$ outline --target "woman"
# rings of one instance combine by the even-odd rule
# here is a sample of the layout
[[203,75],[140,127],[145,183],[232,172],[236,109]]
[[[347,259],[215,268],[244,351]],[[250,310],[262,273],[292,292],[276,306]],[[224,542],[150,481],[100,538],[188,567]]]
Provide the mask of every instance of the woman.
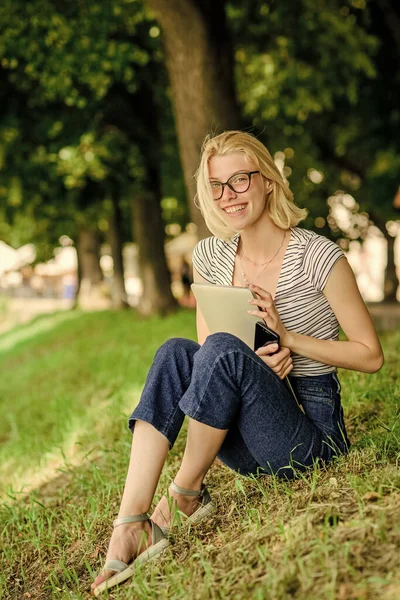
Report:
[[[296,227],[307,213],[293,203],[292,195],[266,148],[252,135],[237,131],[228,131],[216,137],[206,139],[197,176],[198,201],[207,225],[214,236],[198,242],[193,255],[194,277],[196,282],[250,287],[258,296],[248,309],[280,335],[281,347],[264,346],[255,352],[234,336],[224,333],[210,335],[201,313],[197,312],[198,343],[184,339],[169,339],[157,352],[139,403],[128,423],[134,433],[130,465],[118,519],[110,543],[105,567],[92,586],[96,594],[134,574],[135,565],[162,551],[169,544],[164,534],[172,523],[168,500],[163,496],[149,521],[147,516],[167,454],[180,430],[185,414],[189,417],[187,441],[182,464],[168,492],[179,510],[194,521],[207,517],[213,509],[211,499],[203,484],[204,477],[217,455],[226,465],[243,474],[275,473],[279,476],[292,477],[296,469],[305,469],[318,460],[327,461],[349,448],[340,400],[340,386],[336,372],[337,367],[372,373],[380,369],[383,363],[382,350],[369,314],[360,295],[352,272],[340,248],[322,236]],[[295,404],[283,380],[288,374],[303,411]],[[348,338],[338,342],[338,323]]]

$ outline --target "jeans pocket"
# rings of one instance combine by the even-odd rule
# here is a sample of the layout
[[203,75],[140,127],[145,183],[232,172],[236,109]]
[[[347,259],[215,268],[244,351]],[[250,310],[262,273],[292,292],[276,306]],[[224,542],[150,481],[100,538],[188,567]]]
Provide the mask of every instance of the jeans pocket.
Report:
[[334,453],[345,451],[348,446],[348,441],[344,426],[343,413],[340,400],[340,384],[335,372],[327,376],[308,378],[298,380],[297,387],[298,396],[303,406],[305,414],[324,435],[327,443]]
[[332,372],[332,377],[335,382],[337,386],[337,389],[336,391],[339,395],[341,392],[341,385],[339,379],[337,375],[338,374],[334,372],[333,374]]
[[311,421],[317,425],[320,429],[332,431],[333,420],[333,416],[335,408],[335,404],[330,394],[321,394],[321,390],[313,390],[309,388],[301,394],[301,399],[305,414],[306,414]]

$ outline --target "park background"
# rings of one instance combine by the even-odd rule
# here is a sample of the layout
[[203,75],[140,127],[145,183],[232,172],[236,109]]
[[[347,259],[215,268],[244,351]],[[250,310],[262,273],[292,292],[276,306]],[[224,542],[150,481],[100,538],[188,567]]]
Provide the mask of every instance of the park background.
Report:
[[[0,594],[7,598],[84,598],[93,573],[100,568],[122,487],[130,448],[125,419],[137,401],[155,350],[166,338],[179,335],[195,338],[193,299],[186,294],[180,278],[197,240],[208,234],[196,206],[194,177],[204,135],[230,129],[249,130],[266,144],[300,205],[310,211],[303,225],[336,241],[346,252],[382,336],[387,363],[376,376],[342,372],[344,405],[353,444],[350,456],[325,469],[318,467],[291,485],[275,480],[245,480],[216,464],[210,476],[213,493],[222,510],[202,528],[182,531],[168,558],[150,572],[140,573],[129,587],[113,594],[117,598],[333,598],[399,598],[399,411],[398,354],[400,236],[400,7],[394,0],[213,0],[128,0],[92,1],[3,0],[0,7],[0,352],[2,375],[0,384],[1,544]],[[170,459],[159,490],[172,477],[183,446],[182,437]]]

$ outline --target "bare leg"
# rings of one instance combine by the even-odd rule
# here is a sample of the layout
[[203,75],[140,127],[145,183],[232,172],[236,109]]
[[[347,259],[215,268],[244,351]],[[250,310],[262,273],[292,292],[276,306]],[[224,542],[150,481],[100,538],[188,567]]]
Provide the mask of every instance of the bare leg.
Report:
[[[136,421],[132,445],[130,463],[118,517],[133,515],[147,512],[151,505],[157,485],[169,448],[168,440],[150,424],[142,421]],[[121,525],[113,530],[107,554],[106,560],[116,559],[129,563],[136,554],[143,537],[143,531],[147,536],[148,542],[151,535],[150,523],[132,523]],[[112,571],[103,571],[96,578],[91,588],[93,588],[112,575]]]
[[[214,428],[189,418],[187,441],[181,466],[175,478],[175,483],[179,486],[187,489],[196,490],[200,490],[204,477],[211,466],[224,440],[228,430],[223,430]],[[198,499],[191,496],[185,496],[177,493],[170,489],[169,494],[175,501],[180,511],[189,516],[198,508]],[[169,526],[171,519],[167,500],[164,496],[158,504],[151,518],[161,526]]]
[[214,461],[217,454],[226,436],[228,430],[217,429],[194,420],[195,419],[189,419],[187,442],[181,466],[174,480],[178,486],[193,490],[200,489],[205,476]]
[[[118,516],[120,517],[147,512],[151,505],[160,475],[168,453],[169,444],[166,438],[151,425],[142,421],[136,421],[129,467],[122,500]],[[221,446],[228,430],[220,430],[190,419],[189,424],[187,442],[182,464],[175,479],[177,485],[191,489],[200,489],[203,480]],[[147,536],[148,543],[151,531],[149,524],[145,523],[131,523],[119,526],[113,531],[108,550],[106,560],[117,559],[128,563],[135,557],[144,532]],[[175,498],[179,510],[189,516],[196,510],[198,502],[196,498],[178,495],[172,492],[171,496]],[[171,524],[167,499],[163,497],[154,513],[154,521],[162,526]],[[97,576],[91,588],[93,588],[112,575],[112,571],[104,571]]]

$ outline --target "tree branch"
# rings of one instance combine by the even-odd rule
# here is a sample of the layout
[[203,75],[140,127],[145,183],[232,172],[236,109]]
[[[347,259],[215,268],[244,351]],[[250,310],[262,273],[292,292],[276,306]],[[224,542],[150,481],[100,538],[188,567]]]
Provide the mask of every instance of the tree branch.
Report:
[[362,181],[365,179],[365,168],[359,163],[352,160],[352,159],[345,156],[339,156],[335,154],[334,150],[326,139],[318,136],[315,136],[314,140],[323,158],[328,161],[342,169],[346,170],[357,175]]

